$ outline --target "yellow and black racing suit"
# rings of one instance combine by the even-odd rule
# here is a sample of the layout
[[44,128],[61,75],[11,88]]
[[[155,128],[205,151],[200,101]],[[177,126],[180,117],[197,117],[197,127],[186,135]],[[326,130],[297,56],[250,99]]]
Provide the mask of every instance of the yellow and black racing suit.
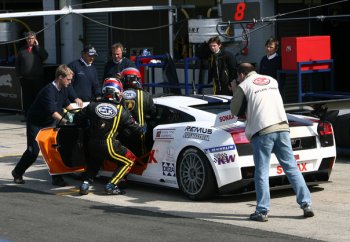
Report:
[[86,142],[87,146],[86,152],[87,160],[87,170],[83,178],[91,181],[96,176],[98,171],[105,160],[108,160],[117,164],[118,166],[109,182],[115,185],[129,172],[135,161],[135,156],[131,151],[121,144],[118,138],[120,133],[131,139],[135,136],[140,136],[143,132],[142,127],[137,123],[128,110],[124,108],[121,104],[110,101],[107,99],[103,99],[96,102],[92,102],[75,115],[74,122],[86,128],[87,138]]
[[[129,88],[123,91],[123,97],[122,101],[124,105],[130,112],[137,122],[142,126],[146,125],[148,130],[152,131],[153,129],[152,125],[148,121],[152,119],[156,114],[156,107],[153,101],[152,95],[148,92],[144,90],[140,89]],[[135,138],[136,139],[131,140],[127,138],[121,138],[122,142],[129,148],[139,157],[143,156],[149,152],[152,146],[152,132],[147,132],[147,133]]]

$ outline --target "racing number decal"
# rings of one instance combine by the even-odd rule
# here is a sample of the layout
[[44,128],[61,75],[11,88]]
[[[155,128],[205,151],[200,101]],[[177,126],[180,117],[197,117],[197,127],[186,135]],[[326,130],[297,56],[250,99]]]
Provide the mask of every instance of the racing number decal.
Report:
[[241,2],[237,4],[236,9],[233,20],[239,21],[243,20],[245,15],[246,3],[242,2]]

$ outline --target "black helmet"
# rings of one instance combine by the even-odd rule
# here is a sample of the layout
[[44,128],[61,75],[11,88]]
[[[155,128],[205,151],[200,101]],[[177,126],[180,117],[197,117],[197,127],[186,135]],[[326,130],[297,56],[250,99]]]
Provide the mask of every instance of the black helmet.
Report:
[[130,67],[125,69],[121,72],[121,76],[124,88],[129,88],[140,89],[142,88],[141,81],[141,75],[138,69],[136,68]]

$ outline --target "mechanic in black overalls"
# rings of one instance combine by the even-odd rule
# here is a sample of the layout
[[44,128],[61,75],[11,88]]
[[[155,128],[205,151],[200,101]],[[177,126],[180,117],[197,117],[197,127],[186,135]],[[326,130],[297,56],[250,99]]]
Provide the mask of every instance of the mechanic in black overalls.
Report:
[[135,136],[139,136],[144,132],[144,128],[137,123],[131,115],[129,111],[123,107],[120,103],[122,97],[123,87],[121,82],[115,78],[109,78],[104,81],[102,91],[103,97],[101,100],[92,102],[75,115],[74,121],[77,125],[81,125],[86,128],[87,134],[87,170],[83,175],[84,181],[80,188],[80,194],[84,195],[88,194],[89,186],[93,179],[97,174],[102,164],[106,160],[116,163],[118,165],[105,189],[106,193],[117,195],[126,193],[117,186],[120,180],[129,172],[135,161],[135,155],[118,141],[119,133],[131,139]]
[[[153,101],[152,95],[148,92],[142,89],[141,78],[141,74],[137,68],[130,67],[125,69],[121,73],[122,81],[124,89],[122,102],[125,107],[130,111],[132,115],[139,124],[143,126],[148,127],[147,130],[153,130],[154,125],[149,122],[156,116],[156,107]],[[148,159],[148,153],[152,147],[153,143],[152,132],[148,132],[131,140],[123,137],[121,137],[123,144],[131,149],[132,151],[138,158],[133,168],[133,171],[138,171],[137,174],[141,174],[144,169]]]

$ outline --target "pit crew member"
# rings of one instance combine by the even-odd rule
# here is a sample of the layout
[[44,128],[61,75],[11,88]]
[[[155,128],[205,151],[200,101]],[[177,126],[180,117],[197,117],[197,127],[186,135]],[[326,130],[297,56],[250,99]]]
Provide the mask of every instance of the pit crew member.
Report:
[[77,125],[85,127],[87,132],[87,171],[83,174],[84,182],[81,184],[79,193],[82,195],[88,194],[90,184],[98,172],[103,162],[107,160],[117,164],[117,168],[105,188],[105,192],[110,195],[117,195],[126,193],[118,187],[119,181],[129,172],[135,161],[135,155],[120,142],[118,138],[118,134],[123,134],[128,137],[135,136],[139,136],[144,132],[144,128],[134,121],[128,110],[123,107],[120,102],[122,98],[123,88],[122,84],[117,78],[107,78],[104,82],[102,90],[103,99],[92,102],[75,115],[74,121]]
[[[121,80],[123,84],[124,89],[122,102],[126,108],[130,111],[132,115],[139,124],[143,126],[152,126],[149,121],[155,116],[156,112],[156,107],[154,104],[152,96],[150,93],[142,89],[141,79],[141,75],[138,69],[130,67],[123,70],[121,74],[122,78]],[[152,134],[147,133],[140,136],[137,141],[129,139],[124,139],[123,143],[132,150],[137,157],[144,156],[150,149],[152,145]],[[154,130],[151,127],[150,130]],[[141,165],[136,163],[135,165]]]

